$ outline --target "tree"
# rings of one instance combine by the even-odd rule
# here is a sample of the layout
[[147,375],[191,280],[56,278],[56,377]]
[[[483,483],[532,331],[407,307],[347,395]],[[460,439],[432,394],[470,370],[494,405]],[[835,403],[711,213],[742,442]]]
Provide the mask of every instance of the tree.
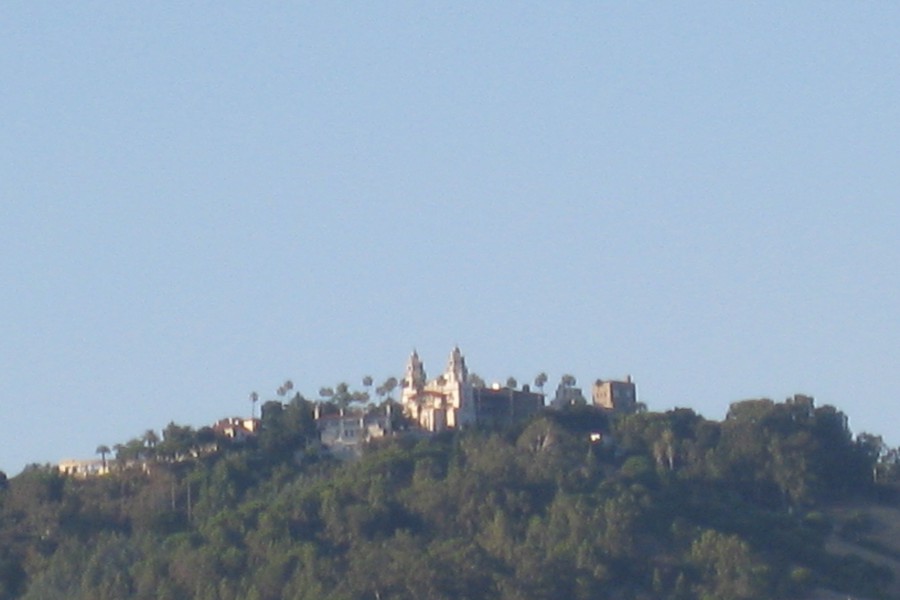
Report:
[[747,544],[737,536],[724,534],[714,530],[707,529],[694,542],[691,548],[690,557],[702,576],[702,580],[698,587],[698,597],[711,600],[733,600],[759,598],[764,596],[766,568],[756,560]]
[[116,453],[117,460],[121,461],[123,466],[132,461],[142,461],[146,456],[147,449],[143,439],[135,438],[124,444],[118,444],[114,446]]
[[372,375],[365,375],[362,379],[362,384],[366,390],[367,400],[371,399],[371,389],[373,385],[374,381]]
[[127,453],[125,445],[121,444],[115,444],[112,449],[115,453],[117,463],[117,467],[120,469],[125,466],[127,461],[126,454]]
[[159,437],[153,429],[147,429],[139,440],[144,447],[141,453],[146,459],[154,459],[157,451],[156,448],[159,441]]
[[155,448],[155,447],[159,441],[159,437],[153,429],[147,429],[143,435],[142,438],[146,446],[151,449]]
[[315,438],[316,430],[313,404],[298,394],[286,405],[274,400],[265,403],[262,408],[262,427],[259,437],[259,447],[272,457],[287,458],[295,451],[304,447],[309,439]]
[[388,396],[388,399],[393,400],[393,391],[398,387],[398,381],[396,377],[391,376],[386,379],[382,386],[386,395]]
[[107,467],[106,455],[111,452],[110,448],[106,445],[101,444],[96,448],[95,452],[101,455],[103,470],[106,471]]
[[257,392],[254,391],[249,394],[249,399],[252,405],[252,410],[251,417],[255,419],[256,411],[256,405],[259,400],[259,396]]
[[886,448],[882,457],[878,465],[878,481],[884,483],[896,483],[900,478],[900,448]]
[[652,450],[658,468],[673,471],[675,466],[675,441],[673,432],[670,427],[665,427],[653,444]]
[[341,382],[334,388],[333,401],[342,409],[346,409],[354,399],[349,389],[349,385],[345,382]]
[[731,421],[731,420],[752,422],[759,422],[772,412],[775,405],[773,401],[769,399],[757,399],[755,400],[748,400],[732,403],[726,416],[726,420]]
[[535,377],[534,382],[535,385],[543,395],[544,387],[548,379],[548,377],[545,372],[541,372]]
[[506,387],[510,388],[511,389],[516,389],[518,385],[518,383],[515,377],[511,376],[507,378],[506,383]]
[[176,462],[186,458],[196,446],[196,433],[191,426],[180,426],[171,421],[163,431],[163,440],[159,445],[159,449],[161,454]]
[[277,394],[282,397],[285,397],[293,388],[293,382],[288,378],[277,390]]

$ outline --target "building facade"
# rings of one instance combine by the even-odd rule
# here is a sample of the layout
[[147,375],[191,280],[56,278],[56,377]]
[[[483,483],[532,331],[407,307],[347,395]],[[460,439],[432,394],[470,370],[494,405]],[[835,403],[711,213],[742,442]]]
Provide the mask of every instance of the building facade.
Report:
[[366,413],[361,411],[346,411],[342,409],[338,414],[322,415],[317,405],[315,415],[315,420],[320,442],[335,456],[344,459],[360,456],[364,443],[390,435],[392,431],[390,406],[385,414]]
[[66,475],[78,478],[85,478],[106,475],[110,472],[110,463],[113,461],[105,459],[90,459],[84,460],[70,459],[64,460],[58,463],[57,467],[60,474]]
[[637,412],[637,402],[636,387],[630,375],[624,380],[596,380],[592,388],[592,398],[594,406],[612,412],[626,414]]
[[230,417],[218,420],[212,427],[213,431],[217,434],[236,441],[242,442],[256,435],[261,427],[261,420],[257,418]]
[[584,406],[586,403],[581,387],[568,386],[561,382],[558,386],[551,404],[552,408],[561,409],[570,406]]
[[526,385],[522,390],[517,390],[506,387],[494,386],[496,387],[473,387],[473,399],[477,423],[481,426],[501,428],[511,424],[525,420],[536,414],[544,408],[544,398],[542,394],[531,392]]
[[451,352],[445,372],[431,381],[427,379],[423,363],[415,350],[410,357],[402,383],[401,400],[404,415],[426,431],[435,432],[475,425],[503,426],[530,417],[544,407],[544,395],[531,392],[527,389],[517,390],[505,387],[476,385],[471,379],[463,356],[459,348],[455,347]]

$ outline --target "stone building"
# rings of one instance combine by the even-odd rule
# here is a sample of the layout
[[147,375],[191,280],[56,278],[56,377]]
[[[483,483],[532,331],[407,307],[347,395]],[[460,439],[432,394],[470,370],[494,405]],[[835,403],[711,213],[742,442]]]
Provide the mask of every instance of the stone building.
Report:
[[532,393],[527,385],[521,390],[498,386],[491,387],[473,387],[473,400],[475,408],[476,420],[479,425],[494,427],[501,427],[530,418],[544,408],[544,398],[542,394]]
[[385,414],[368,413],[361,411],[346,411],[342,409],[338,414],[322,415],[318,405],[315,410],[315,419],[320,441],[332,454],[339,458],[354,458],[361,454],[363,445],[367,442],[387,436],[392,433],[390,406]]
[[57,467],[60,474],[81,478],[85,478],[109,474],[112,460],[102,459],[89,459],[85,460],[71,459],[64,460],[58,463]]
[[552,408],[561,409],[570,406],[584,406],[586,403],[581,387],[568,386],[561,382],[557,388],[551,404]]
[[423,364],[415,350],[410,357],[402,384],[401,403],[405,416],[427,431],[436,432],[478,424],[494,426],[503,426],[529,417],[544,407],[544,395],[531,392],[527,389],[519,390],[497,386],[487,387],[475,384],[470,377],[464,358],[459,348],[455,347],[451,352],[445,372],[433,380],[427,380]]
[[217,434],[241,443],[252,437],[256,436],[261,426],[261,420],[256,418],[230,417],[221,419],[212,426],[212,430]]
[[637,412],[637,405],[636,387],[630,375],[623,381],[619,380],[596,380],[592,388],[592,398],[594,406],[612,412],[625,414]]

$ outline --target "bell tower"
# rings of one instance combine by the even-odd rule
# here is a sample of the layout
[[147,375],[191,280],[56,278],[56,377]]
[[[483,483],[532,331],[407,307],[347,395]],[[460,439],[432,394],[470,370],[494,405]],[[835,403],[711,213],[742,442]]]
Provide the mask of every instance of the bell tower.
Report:
[[447,375],[448,380],[455,381],[461,383],[467,382],[468,372],[464,359],[458,346],[455,346],[450,355],[447,370]]
[[409,417],[417,421],[420,419],[420,402],[426,382],[426,376],[423,364],[415,349],[410,356],[407,364],[404,378],[402,382],[401,397],[401,404],[403,408],[403,412]]
[[426,376],[424,366],[415,350],[414,350],[409,359],[406,368],[406,372],[403,384],[404,389],[410,388],[416,391],[420,391],[424,388],[426,381]]

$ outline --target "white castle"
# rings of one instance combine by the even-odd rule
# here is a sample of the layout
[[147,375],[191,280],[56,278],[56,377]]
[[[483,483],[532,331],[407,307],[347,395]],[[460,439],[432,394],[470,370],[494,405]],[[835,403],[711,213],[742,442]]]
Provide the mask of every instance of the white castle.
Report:
[[450,355],[446,371],[435,379],[427,381],[423,364],[415,350],[410,357],[402,384],[401,403],[405,415],[422,429],[431,432],[462,428],[475,424],[488,427],[504,427],[531,417],[544,408],[544,395],[531,392],[527,384],[520,390],[496,384],[487,388],[477,377],[470,377],[460,349],[455,346]]
[[423,364],[415,351],[410,355],[402,385],[401,403],[405,415],[427,431],[440,431],[450,428],[458,428],[476,422],[476,415],[473,386],[468,377],[468,370],[459,348],[455,346],[450,355],[446,372],[433,380],[427,381]]

